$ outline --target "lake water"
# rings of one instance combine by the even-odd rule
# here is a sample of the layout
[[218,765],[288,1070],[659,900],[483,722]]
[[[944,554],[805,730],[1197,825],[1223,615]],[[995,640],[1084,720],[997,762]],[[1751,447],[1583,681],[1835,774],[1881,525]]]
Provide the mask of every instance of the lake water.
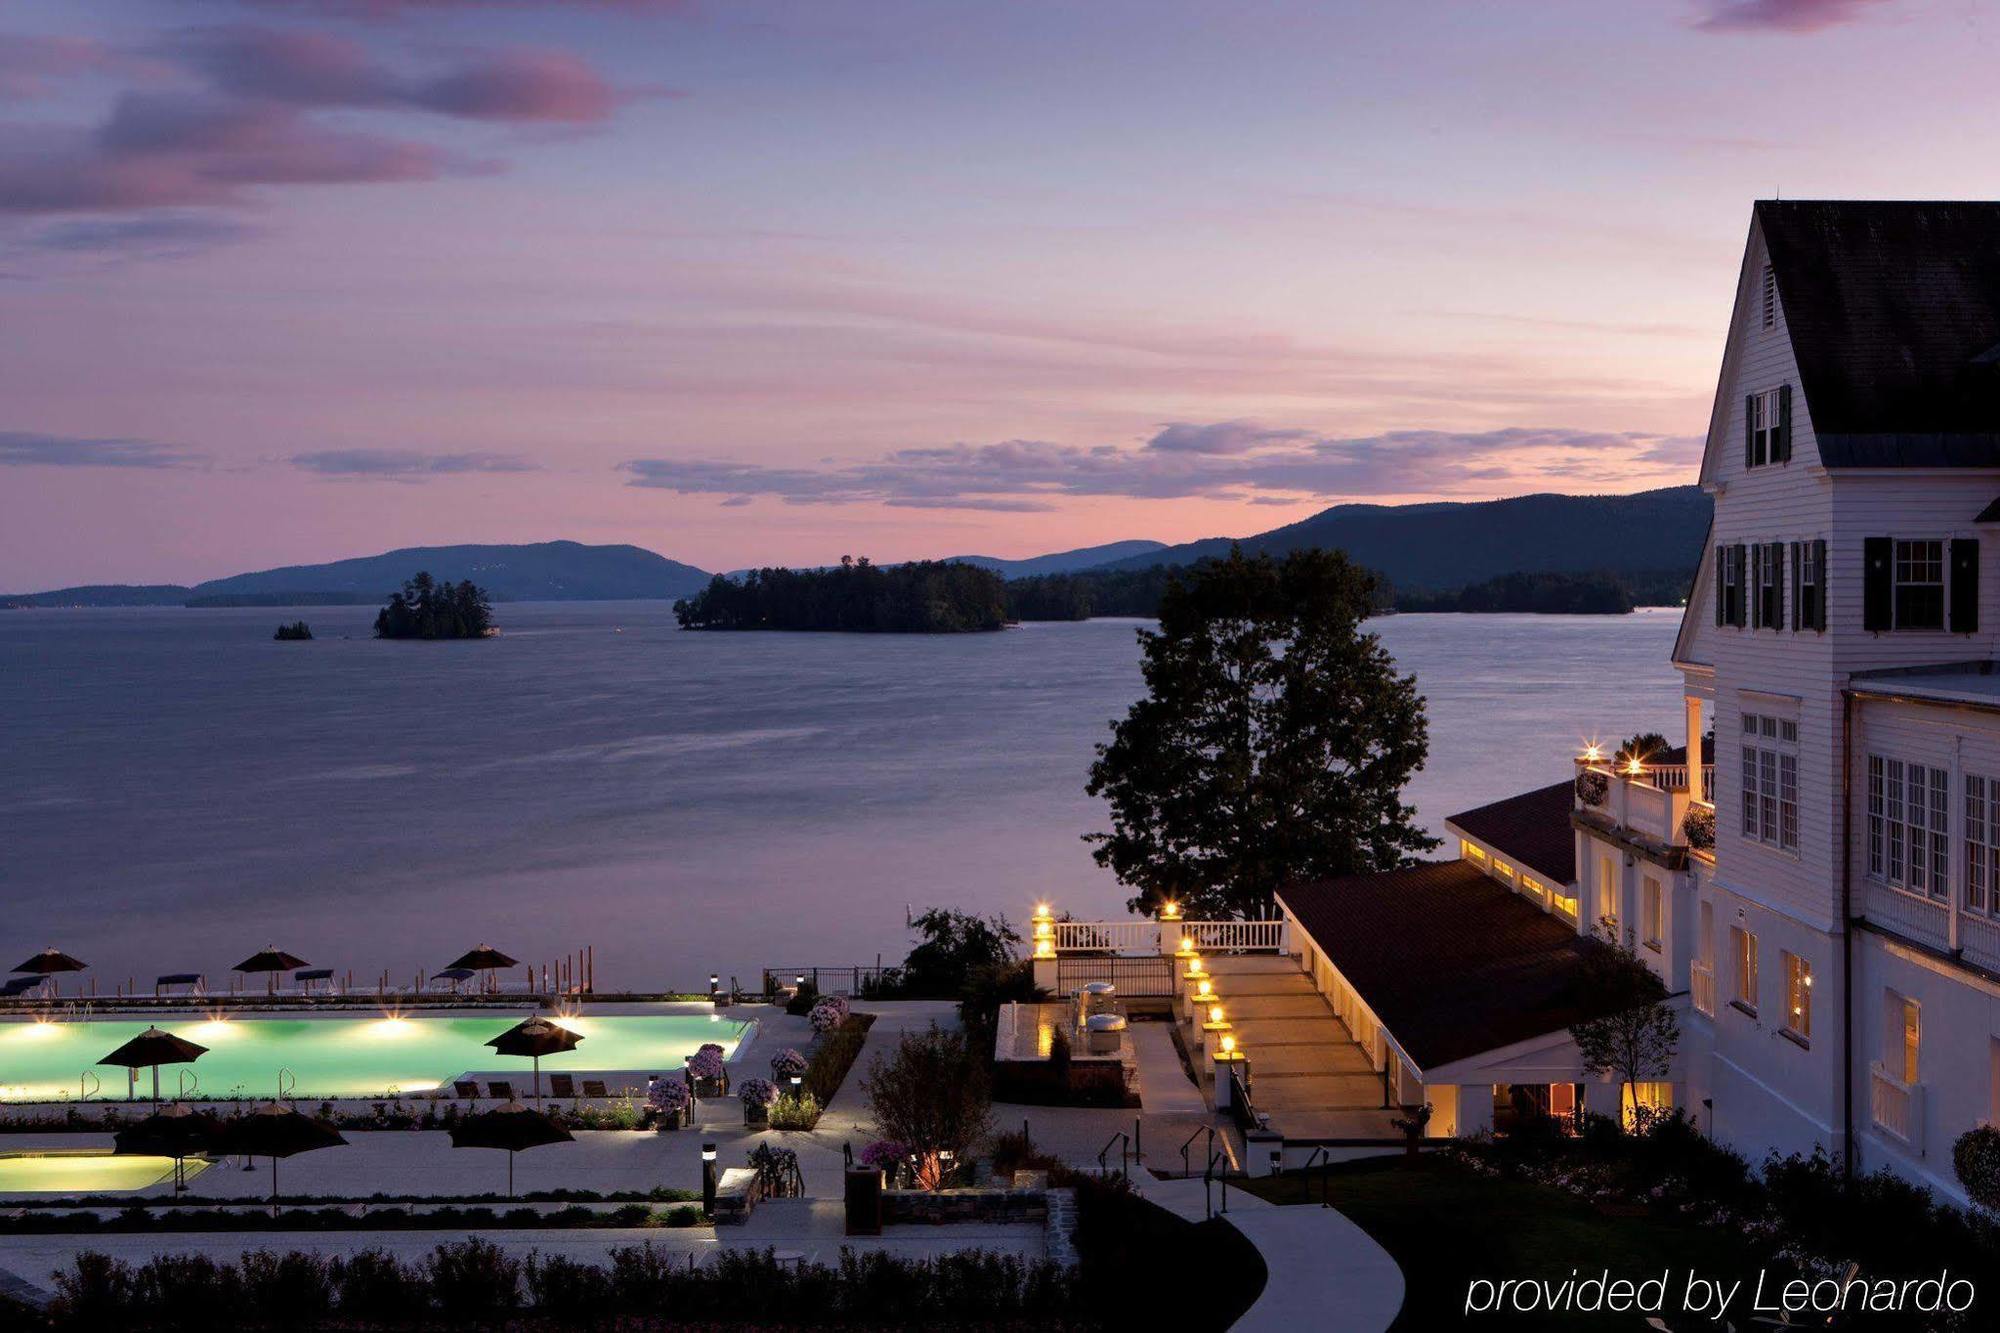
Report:
[[[897,961],[906,947],[905,908],[947,905],[1024,917],[1039,898],[1082,916],[1122,914],[1124,893],[1079,837],[1104,825],[1103,806],[1081,790],[1094,747],[1140,689],[1133,620],[1029,625],[997,635],[683,634],[665,603],[503,604],[501,638],[477,643],[384,643],[369,639],[370,607],[308,608],[315,642],[273,643],[276,609],[0,612],[0,955],[1,968],[51,942],[87,960],[104,991],[117,979],[196,970],[214,977],[269,942],[359,978],[437,969],[479,941],[535,962],[594,945],[599,987],[698,988],[711,970],[753,979],[761,966]],[[1426,821],[1563,777],[1579,740],[1681,729],[1680,685],[1667,661],[1680,613],[1647,610],[1627,617],[1399,615],[1370,623],[1429,698],[1432,759],[1409,793]]]

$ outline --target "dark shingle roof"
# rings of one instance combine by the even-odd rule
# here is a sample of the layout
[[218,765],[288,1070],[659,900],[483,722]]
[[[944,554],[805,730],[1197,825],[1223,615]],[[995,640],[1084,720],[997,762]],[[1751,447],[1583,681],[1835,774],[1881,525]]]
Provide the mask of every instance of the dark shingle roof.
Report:
[[1984,523],[2000,521],[2000,498],[1996,498],[1983,509],[1976,517],[1974,521],[1978,523]]
[[1448,822],[1466,834],[1485,843],[1541,876],[1565,886],[1575,882],[1574,835],[1570,817],[1573,806],[1573,784],[1567,781],[1525,793],[1448,817]]
[[1542,911],[1463,860],[1295,885],[1280,895],[1302,927],[1358,992],[1404,1050],[1426,1070],[1564,1028],[1599,1012],[1581,996],[1578,978],[1585,951],[1604,947]]
[[1755,215],[1768,247],[1821,458],[1827,467],[1935,467],[2000,465],[2000,261],[2000,202],[1769,201],[1757,202]]

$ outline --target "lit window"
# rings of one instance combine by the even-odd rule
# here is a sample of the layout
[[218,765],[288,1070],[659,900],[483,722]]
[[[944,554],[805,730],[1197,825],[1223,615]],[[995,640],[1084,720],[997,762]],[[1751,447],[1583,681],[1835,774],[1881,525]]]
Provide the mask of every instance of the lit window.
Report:
[[1743,715],[1743,735],[1772,743],[1764,745],[1743,744],[1741,748],[1740,829],[1742,837],[1786,850],[1799,849],[1797,756],[1778,746],[1797,746],[1797,720],[1747,713]]
[[1787,1000],[1785,1022],[1786,1030],[1803,1043],[1811,1037],[1812,1012],[1812,973],[1809,961],[1786,951],[1784,957]]
[[1754,1016],[1757,1011],[1758,967],[1758,942],[1754,934],[1740,927],[1731,927],[1731,938],[1734,961],[1735,989],[1734,1004]]
[[1902,1081],[1907,1085],[1918,1084],[1920,1073],[1921,1031],[1920,1008],[1917,1002],[1906,997],[1898,997],[1897,1009],[1900,1022],[1900,1048],[1896,1053]]
[[1663,1081],[1642,1081],[1627,1085],[1625,1096],[1625,1118],[1628,1129],[1635,1127],[1639,1114],[1655,1115],[1670,1110],[1672,1105],[1672,1083]]

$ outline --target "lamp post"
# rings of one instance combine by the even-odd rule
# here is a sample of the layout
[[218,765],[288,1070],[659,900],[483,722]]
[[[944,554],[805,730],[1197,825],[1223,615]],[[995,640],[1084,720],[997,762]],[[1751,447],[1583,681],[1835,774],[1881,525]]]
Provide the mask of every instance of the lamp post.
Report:
[[705,1216],[713,1217],[715,1210],[718,1183],[717,1166],[717,1146],[713,1143],[704,1143],[701,1150],[703,1211]]

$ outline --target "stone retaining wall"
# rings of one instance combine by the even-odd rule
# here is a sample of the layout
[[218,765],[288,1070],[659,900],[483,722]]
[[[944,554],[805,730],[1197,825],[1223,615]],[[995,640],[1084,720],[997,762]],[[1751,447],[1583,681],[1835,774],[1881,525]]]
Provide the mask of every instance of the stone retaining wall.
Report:
[[885,1190],[882,1195],[883,1220],[886,1224],[1017,1223],[1046,1223],[1050,1211],[1047,1191],[1029,1189],[956,1189],[937,1192],[914,1190]]

